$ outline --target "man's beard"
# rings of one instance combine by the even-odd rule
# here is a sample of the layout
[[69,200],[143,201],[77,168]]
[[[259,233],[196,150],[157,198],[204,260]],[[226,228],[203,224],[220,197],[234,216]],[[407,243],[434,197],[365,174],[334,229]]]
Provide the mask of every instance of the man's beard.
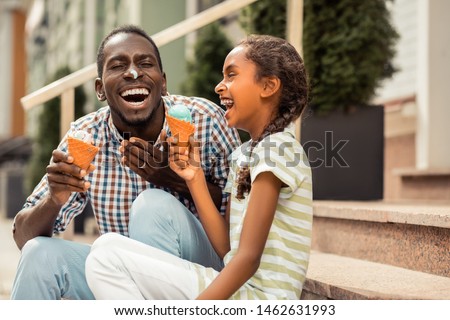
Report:
[[126,113],[121,112],[118,108],[114,108],[110,106],[110,109],[112,113],[119,117],[123,124],[130,127],[139,128],[144,128],[142,129],[148,128],[149,125],[151,125],[152,118],[156,116],[161,108],[164,109],[164,105],[161,97],[161,99],[158,104],[154,109],[149,110],[150,112],[146,115],[141,115],[141,116],[134,119],[132,117],[127,117]]
[[137,127],[144,127],[148,126],[150,122],[153,115],[153,113],[149,113],[145,118],[136,119],[132,120],[127,119],[122,113],[118,113],[119,116],[123,123],[124,123],[128,126]]

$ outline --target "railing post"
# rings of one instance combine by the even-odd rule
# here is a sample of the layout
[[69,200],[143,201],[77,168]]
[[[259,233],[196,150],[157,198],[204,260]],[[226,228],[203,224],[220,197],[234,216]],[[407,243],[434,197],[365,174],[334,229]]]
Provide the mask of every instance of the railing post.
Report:
[[[302,45],[303,21],[303,0],[287,0],[287,39],[297,50],[303,58]],[[296,122],[296,136],[300,141],[301,125],[301,119],[299,118]]]
[[74,120],[75,110],[75,88],[71,88],[62,93],[61,98],[61,103],[60,108],[61,108],[60,131],[60,136],[61,140],[69,129],[71,124]]
[[[60,123],[60,141],[69,129],[71,124],[74,120],[75,114],[75,88],[72,88],[65,91],[61,94],[61,103],[60,108],[61,112]],[[74,236],[74,221],[72,221],[67,227],[66,231],[62,234],[62,238],[68,240],[72,240]]]

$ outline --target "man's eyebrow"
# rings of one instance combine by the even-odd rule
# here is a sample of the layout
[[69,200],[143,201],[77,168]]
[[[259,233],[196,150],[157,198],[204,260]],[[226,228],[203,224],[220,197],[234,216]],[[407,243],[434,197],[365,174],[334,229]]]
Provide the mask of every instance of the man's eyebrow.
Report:
[[107,62],[114,61],[122,61],[127,59],[122,55],[114,55],[116,56],[112,56],[107,59]]
[[[107,60],[108,62],[113,61],[123,61],[128,59],[129,58],[124,55],[123,55],[120,54],[109,57]],[[146,54],[138,54],[134,57],[140,60],[148,58],[156,60],[157,59],[155,55],[153,54],[150,53]]]
[[157,58],[155,54],[149,53],[145,53],[147,54],[138,54],[137,53],[136,58],[140,59],[144,59],[149,58],[156,60]]

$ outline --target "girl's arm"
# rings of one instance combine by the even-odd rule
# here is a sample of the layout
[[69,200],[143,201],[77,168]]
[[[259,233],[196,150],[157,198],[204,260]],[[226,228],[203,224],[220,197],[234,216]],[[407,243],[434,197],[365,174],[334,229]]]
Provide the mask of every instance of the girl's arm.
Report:
[[263,172],[257,176],[252,185],[248,207],[244,221],[238,250],[236,254],[220,273],[216,279],[199,295],[197,299],[228,299],[247,281],[253,276],[259,267],[260,261],[268,236],[273,220],[282,183],[272,172]]
[[230,251],[229,227],[229,219],[230,203],[227,204],[225,220],[222,216],[213,202],[207,187],[205,178],[202,170],[201,169],[196,178],[186,182],[193,198],[202,225],[214,249],[221,259]]
[[212,199],[208,189],[206,180],[201,165],[198,142],[191,139],[189,148],[183,147],[178,147],[174,142],[174,137],[167,139],[171,145],[169,153],[169,164],[172,170],[185,180],[195,204],[202,225],[214,249],[221,259],[230,250],[229,229],[229,203],[227,206],[225,220],[218,210]]

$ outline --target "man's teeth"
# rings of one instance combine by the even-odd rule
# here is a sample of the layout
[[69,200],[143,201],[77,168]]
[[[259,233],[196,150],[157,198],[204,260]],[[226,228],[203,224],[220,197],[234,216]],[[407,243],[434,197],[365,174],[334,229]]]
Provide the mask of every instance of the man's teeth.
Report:
[[149,93],[147,89],[143,88],[137,88],[135,89],[130,89],[125,91],[121,93],[122,98],[123,97],[131,95],[148,95]]

